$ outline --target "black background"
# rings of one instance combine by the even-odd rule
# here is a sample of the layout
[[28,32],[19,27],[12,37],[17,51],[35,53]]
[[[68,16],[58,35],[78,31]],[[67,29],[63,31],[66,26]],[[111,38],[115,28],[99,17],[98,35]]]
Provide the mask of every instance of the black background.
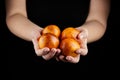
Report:
[[[115,62],[113,59],[113,57],[115,58],[113,51],[113,32],[115,32],[117,30],[120,23],[119,22],[118,2],[115,2],[115,0],[112,0],[111,3],[111,9],[110,14],[108,20],[108,25],[107,30],[105,34],[99,41],[89,44],[88,45],[89,52],[87,56],[83,57],[81,57],[81,59],[79,63],[75,64],[68,63],[58,62],[54,60],[46,61],[41,58],[42,57],[37,57],[34,52],[33,46],[31,42],[28,42],[21,39],[12,34],[8,29],[5,22],[5,5],[4,1],[1,1],[0,13],[0,36],[2,37],[0,43],[2,44],[1,47],[1,51],[0,53],[5,55],[5,57],[3,60],[3,61],[7,60],[7,72],[9,76],[8,78],[11,79],[32,79],[33,77],[33,80],[37,79],[41,79],[43,77],[45,79],[48,77],[44,77],[42,76],[46,76],[53,75],[49,78],[54,79],[54,76],[58,76],[60,78],[61,76],[64,77],[70,76],[72,77],[77,76],[81,76],[77,73],[80,73],[87,74],[82,72],[95,72],[93,73],[100,72],[105,73],[111,71],[111,70],[115,71],[114,70],[111,66],[113,66]],[[37,24],[37,20],[35,20],[36,22]],[[45,24],[41,25],[44,26]],[[78,25],[77,23],[76,25]],[[31,18],[32,20],[32,17]],[[84,20],[83,21],[84,23]],[[48,23],[49,25],[49,22]],[[82,25],[82,22],[81,23]],[[61,72],[61,75],[60,74]]]

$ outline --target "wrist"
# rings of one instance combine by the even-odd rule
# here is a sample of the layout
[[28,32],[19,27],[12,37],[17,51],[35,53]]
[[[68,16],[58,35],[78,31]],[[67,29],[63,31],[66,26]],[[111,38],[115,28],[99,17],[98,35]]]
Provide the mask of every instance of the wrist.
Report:
[[40,37],[41,35],[41,31],[42,33],[43,28],[38,28],[40,27],[33,29],[32,28],[31,35],[31,42],[33,38],[37,38],[36,39]]

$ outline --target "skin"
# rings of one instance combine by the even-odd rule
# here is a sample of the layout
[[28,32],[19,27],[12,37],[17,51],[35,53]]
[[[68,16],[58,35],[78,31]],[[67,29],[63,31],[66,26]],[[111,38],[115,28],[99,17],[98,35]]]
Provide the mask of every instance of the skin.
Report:
[[109,15],[110,7],[110,0],[91,0],[90,5],[88,16],[85,22],[82,26],[78,27],[75,28],[81,31],[82,31],[78,36],[77,40],[78,38],[79,42],[80,40],[82,44],[81,49],[80,49],[75,52],[79,54],[78,56],[74,58],[70,56],[65,57],[65,56],[62,55],[58,58],[61,60],[65,62],[76,63],[78,63],[80,59],[80,55],[84,56],[87,55],[88,51],[87,44],[90,43],[94,42],[98,40],[102,37],[103,37],[104,34],[106,30],[107,24],[107,20]]
[[91,0],[90,3],[89,13],[87,18],[84,24],[75,28],[82,32],[76,37],[81,43],[81,48],[75,52],[79,54],[78,56],[74,58],[70,56],[64,57],[66,56],[60,55],[61,50],[59,49],[54,49],[56,48],[51,49],[47,48],[40,49],[38,48],[38,44],[37,39],[41,36],[41,32],[43,29],[42,27],[37,25],[28,19],[26,9],[26,0],[6,0],[6,22],[9,29],[12,33],[18,37],[28,41],[32,41],[34,46],[35,52],[38,56],[42,56],[45,60],[48,60],[55,57],[58,61],[60,60],[64,62],[77,63],[78,63],[80,59],[80,55],[87,55],[88,51],[87,44],[90,43],[94,42],[100,39],[104,34],[106,30],[107,23],[107,19],[109,14],[110,0]]

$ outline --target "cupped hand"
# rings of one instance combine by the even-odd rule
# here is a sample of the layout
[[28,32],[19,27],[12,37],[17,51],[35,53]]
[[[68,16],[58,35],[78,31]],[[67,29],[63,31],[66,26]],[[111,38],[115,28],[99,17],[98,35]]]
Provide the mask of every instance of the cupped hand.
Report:
[[40,49],[38,43],[38,39],[40,38],[42,30],[40,29],[41,30],[36,30],[32,32],[33,37],[32,41],[34,46],[35,54],[36,52],[37,56],[41,56],[42,58],[46,60],[50,60],[50,59],[55,57],[55,55],[60,53],[61,52],[60,49],[52,48],[51,49],[47,47],[43,48]]
[[[64,62],[74,63],[78,63],[80,60],[80,56],[82,55],[83,56],[87,55],[88,52],[87,43],[88,31],[87,30],[83,28],[79,28],[80,33],[77,35],[76,39],[80,44],[80,49],[79,49],[75,51],[78,55],[76,57],[68,56],[61,55],[56,59],[59,60],[60,60]],[[76,27],[76,29],[77,29],[77,28]]]

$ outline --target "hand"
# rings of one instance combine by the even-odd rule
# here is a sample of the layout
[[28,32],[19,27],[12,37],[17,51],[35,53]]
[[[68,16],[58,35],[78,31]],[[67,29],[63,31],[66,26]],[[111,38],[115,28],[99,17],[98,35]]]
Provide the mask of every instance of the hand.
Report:
[[35,52],[37,55],[38,56],[42,56],[44,58],[42,59],[49,60],[54,57],[54,56],[59,54],[61,52],[60,49],[58,49],[54,48],[50,49],[47,47],[40,49],[38,45],[38,38],[42,35],[40,33],[42,32],[41,28],[40,30],[36,30],[32,32],[33,36],[32,42],[33,42]]
[[80,42],[80,45],[82,47],[75,52],[83,56],[87,55],[88,51],[87,45],[88,31],[85,29],[81,27],[79,29],[80,32],[77,37],[78,42]]
[[[78,36],[76,38],[77,41],[80,42],[80,47],[81,45],[80,49],[79,49],[75,51],[78,55],[77,57],[67,56],[65,57],[64,55],[60,55],[58,59],[57,57],[57,60],[60,60],[64,62],[77,63],[78,63],[80,59],[80,55],[84,55],[83,56],[87,55],[88,52],[87,43],[88,31],[85,29],[81,27],[79,28],[80,34],[78,34]],[[76,29],[78,29],[77,27]]]

